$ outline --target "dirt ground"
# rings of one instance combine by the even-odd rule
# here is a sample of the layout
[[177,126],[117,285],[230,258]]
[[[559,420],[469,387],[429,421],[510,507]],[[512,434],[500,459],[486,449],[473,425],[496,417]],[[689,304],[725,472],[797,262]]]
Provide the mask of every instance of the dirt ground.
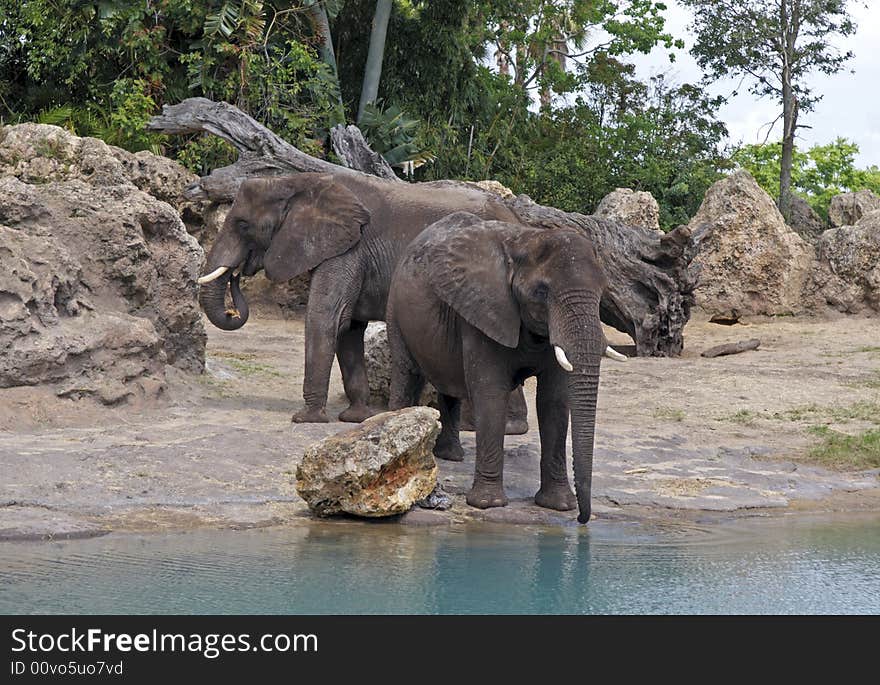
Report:
[[[820,439],[809,428],[822,425],[855,434],[880,424],[880,319],[850,317],[825,320],[785,317],[726,326],[711,323],[698,313],[685,330],[686,349],[680,358],[636,359],[602,364],[593,497],[597,517],[666,517],[717,518],[823,509],[880,509],[880,470],[856,472],[831,471],[805,462],[803,457]],[[241,331],[223,332],[208,325],[207,373],[199,379],[170,370],[165,402],[161,407],[102,410],[87,402],[74,403],[33,388],[0,389],[0,539],[88,536],[112,530],[169,530],[204,526],[237,528],[311,521],[309,512],[295,491],[295,469],[305,447],[324,436],[350,428],[350,424],[294,425],[288,419],[302,404],[303,323],[299,320],[275,320],[255,315]],[[449,512],[416,510],[394,521],[420,525],[444,524],[474,518],[515,523],[572,524],[574,516],[540,509],[530,502],[538,483],[538,428],[531,410],[529,435],[507,437],[505,479],[511,506],[479,513],[462,502],[473,470],[473,433],[462,433],[467,456],[463,464],[440,462],[440,481],[455,498]],[[748,338],[760,338],[759,350],[710,360],[699,353],[712,346]],[[334,367],[328,413],[333,417],[346,406],[338,370]],[[632,344],[626,336],[608,329],[611,344]],[[528,402],[533,403],[534,380],[526,384]]]

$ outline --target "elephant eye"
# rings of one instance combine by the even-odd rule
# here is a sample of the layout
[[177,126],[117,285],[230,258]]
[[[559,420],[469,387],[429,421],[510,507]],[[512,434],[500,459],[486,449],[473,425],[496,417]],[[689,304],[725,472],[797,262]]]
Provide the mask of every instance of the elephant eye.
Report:
[[532,291],[532,296],[536,299],[542,301],[546,300],[548,295],[548,287],[546,283],[541,282],[534,287]]

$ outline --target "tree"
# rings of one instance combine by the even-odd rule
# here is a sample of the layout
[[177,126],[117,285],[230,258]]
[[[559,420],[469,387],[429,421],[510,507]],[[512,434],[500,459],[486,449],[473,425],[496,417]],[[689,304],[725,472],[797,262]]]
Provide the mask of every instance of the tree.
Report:
[[375,13],[371,27],[369,48],[365,67],[357,120],[361,122],[367,105],[375,103],[378,95],[378,90],[382,69],[387,31],[389,21],[394,0],[377,0]]
[[667,47],[683,47],[683,43],[664,31],[663,3],[650,0],[493,0],[478,4],[486,39],[492,47],[499,72],[506,75],[512,72],[513,83],[522,89],[539,91],[542,105],[549,108],[552,91],[562,95],[578,89],[576,74],[578,68],[587,65],[594,55],[601,53],[617,56],[634,52],[648,53],[658,42]]
[[797,129],[804,126],[798,123],[799,114],[811,111],[821,96],[813,93],[806,83],[806,77],[813,71],[836,74],[852,56],[851,51],[843,51],[834,44],[836,40],[854,34],[856,26],[848,12],[849,0],[682,0],[683,4],[694,11],[693,28],[697,39],[691,51],[710,79],[732,76],[751,79],[750,92],[761,97],[777,98],[783,110],[773,124],[781,118],[783,123],[778,201],[780,210],[786,219],[790,219],[793,156]]

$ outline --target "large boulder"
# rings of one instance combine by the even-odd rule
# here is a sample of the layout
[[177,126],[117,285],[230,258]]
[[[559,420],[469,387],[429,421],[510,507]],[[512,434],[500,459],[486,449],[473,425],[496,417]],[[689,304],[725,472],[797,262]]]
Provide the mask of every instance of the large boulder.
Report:
[[699,250],[690,268],[698,270],[699,283],[695,292],[697,305],[714,317],[735,319],[745,315],[779,315],[797,313],[805,310],[802,295],[814,254],[813,248],[787,226],[775,203],[747,171],[739,170],[710,187],[699,210],[688,225]]
[[[0,361],[0,387],[48,385],[61,397],[91,396],[106,404],[158,396],[164,387],[166,363],[190,372],[200,372],[204,365],[205,334],[197,299],[196,281],[205,255],[194,238],[188,234],[175,207],[136,187],[114,149],[95,139],[79,138],[57,127],[26,124],[0,129],[0,345],[6,350]],[[152,191],[159,193],[160,182],[154,178]]]
[[848,226],[854,226],[863,216],[880,209],[880,197],[869,190],[860,190],[834,196],[831,200],[829,207],[829,218],[833,227]]
[[81,180],[95,186],[133,185],[146,193],[175,207],[179,213],[192,220],[194,230],[203,220],[203,214],[210,205],[203,202],[191,202],[184,197],[184,190],[200,178],[175,161],[146,151],[132,153],[94,138],[77,136],[60,127],[33,123],[25,123],[0,129],[0,175],[14,176],[26,183],[41,183]]
[[855,226],[844,226],[830,229],[824,232],[816,245],[817,258],[805,291],[806,299],[818,306],[826,305],[844,313],[880,313],[880,211],[875,211],[862,217]]
[[635,191],[625,188],[617,188],[602,199],[593,215],[617,221],[627,226],[635,226],[654,231],[661,232],[659,221],[659,206],[656,200],[648,191]]
[[822,234],[827,228],[826,224],[821,217],[809,204],[806,200],[799,196],[795,195],[792,199],[791,215],[788,224],[797,234],[807,242],[814,245]]
[[366,517],[381,517],[404,513],[418,501],[429,496],[436,486],[437,467],[433,455],[433,447],[440,430],[439,411],[428,407],[413,407],[374,416],[351,430],[326,438],[307,449],[296,473],[296,489],[317,516],[327,516],[343,513]]

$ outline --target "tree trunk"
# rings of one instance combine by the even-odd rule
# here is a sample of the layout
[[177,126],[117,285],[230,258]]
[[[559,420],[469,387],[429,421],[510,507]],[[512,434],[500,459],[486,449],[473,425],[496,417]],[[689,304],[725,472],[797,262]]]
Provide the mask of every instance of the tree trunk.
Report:
[[780,167],[780,188],[778,206],[783,217],[788,224],[791,220],[792,204],[792,193],[791,189],[793,160],[797,112],[797,103],[792,92],[790,82],[783,81],[783,134]]
[[[534,203],[525,195],[509,199],[494,198],[499,202],[504,202],[523,223],[550,228],[573,227],[586,233],[594,243],[609,281],[609,287],[600,304],[602,322],[632,336],[637,356],[677,356],[683,348],[683,329],[689,318],[695,284],[688,273],[688,266],[695,253],[695,246],[686,227],[682,226],[666,235],[583,214],[566,212]],[[233,106],[200,98],[191,98],[176,105],[163,107],[163,114],[151,118],[149,130],[169,134],[214,133],[239,149],[240,158],[232,165],[213,171],[185,190],[186,198],[231,202],[243,180],[248,177],[310,172],[349,174],[362,172],[314,158],[298,150]],[[474,185],[456,181],[436,181],[434,186],[457,185],[473,192]],[[346,163],[356,167],[363,155],[355,153]]]
[[797,3],[792,7],[794,14],[789,16],[789,0],[779,2],[780,24],[782,31],[782,75],[783,133],[780,166],[780,188],[778,206],[786,223],[790,223],[792,210],[792,194],[791,190],[792,172],[797,113],[797,102],[792,87],[792,71],[791,67],[794,56],[799,20]]
[[378,88],[381,75],[387,29],[394,0],[377,0],[375,13],[372,25],[371,34],[362,88],[357,120],[360,123],[367,105],[375,102],[378,94]]
[[339,86],[338,71],[329,23],[329,21],[324,4],[321,2],[314,2],[309,9],[315,23],[316,28],[321,39],[321,43],[319,47],[319,53],[323,62],[327,64],[330,68],[336,83],[338,103],[342,111],[343,105],[341,94],[341,90]]

